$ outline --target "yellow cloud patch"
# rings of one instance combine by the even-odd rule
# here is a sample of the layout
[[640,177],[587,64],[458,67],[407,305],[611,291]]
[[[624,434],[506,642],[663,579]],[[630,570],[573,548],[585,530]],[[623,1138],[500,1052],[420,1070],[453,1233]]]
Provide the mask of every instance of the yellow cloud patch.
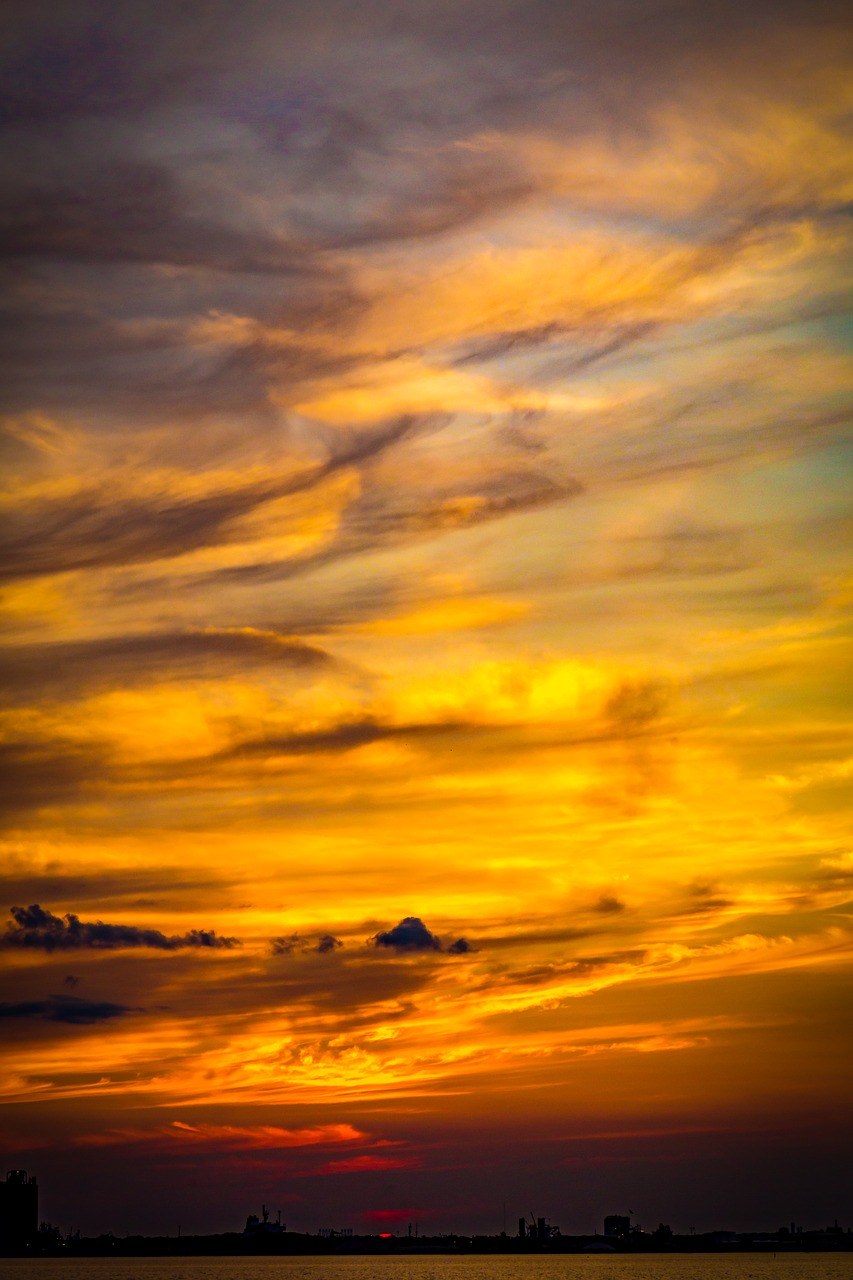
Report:
[[510,624],[529,615],[530,605],[520,601],[512,601],[486,597],[467,596],[442,600],[396,617],[381,618],[354,628],[359,633],[380,636],[417,635],[485,628]]

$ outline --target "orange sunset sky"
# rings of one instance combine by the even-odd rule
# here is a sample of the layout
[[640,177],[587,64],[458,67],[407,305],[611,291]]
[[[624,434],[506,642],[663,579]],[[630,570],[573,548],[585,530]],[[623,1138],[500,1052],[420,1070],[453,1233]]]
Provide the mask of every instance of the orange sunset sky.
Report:
[[2,702],[2,1154],[40,1178],[42,1217],[89,1232],[238,1230],[264,1200],[297,1229],[419,1222],[421,1231],[498,1230],[531,1210],[577,1232],[629,1207],[648,1228],[822,1225],[849,1210],[851,894],[851,457],[849,432],[850,26],[846,5],[779,0],[525,0],[191,3],[9,2],[3,7]]

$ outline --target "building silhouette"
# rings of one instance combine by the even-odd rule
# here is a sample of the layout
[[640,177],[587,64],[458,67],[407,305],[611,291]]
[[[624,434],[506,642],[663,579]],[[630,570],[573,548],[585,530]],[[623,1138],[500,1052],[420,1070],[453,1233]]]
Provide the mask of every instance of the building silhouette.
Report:
[[262,1205],[262,1217],[253,1214],[248,1216],[244,1230],[244,1236],[273,1235],[279,1235],[286,1232],[286,1225],[281,1222],[281,1210],[278,1210],[277,1222],[269,1222],[269,1211],[266,1205]]
[[28,1176],[25,1170],[8,1170],[5,1182],[0,1182],[0,1244],[5,1249],[16,1249],[24,1246],[38,1235],[38,1188],[35,1176]]

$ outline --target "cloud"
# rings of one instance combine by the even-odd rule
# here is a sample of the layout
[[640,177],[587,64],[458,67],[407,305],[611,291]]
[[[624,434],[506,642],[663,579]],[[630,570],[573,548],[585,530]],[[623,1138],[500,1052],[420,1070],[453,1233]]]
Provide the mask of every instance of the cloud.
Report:
[[103,745],[63,741],[58,735],[52,744],[42,741],[13,740],[0,744],[0,763],[6,784],[5,794],[0,799],[0,809],[12,812],[76,797],[96,779],[103,779],[108,773],[107,753]]
[[381,1156],[366,1154],[337,1161],[330,1161],[315,1172],[322,1174],[378,1172],[389,1170],[418,1168],[420,1160],[415,1157],[399,1156]]
[[445,233],[462,229],[491,215],[499,215],[536,194],[538,185],[535,180],[521,173],[509,174],[502,172],[500,164],[489,164],[487,157],[478,157],[480,165],[470,163],[453,173],[426,173],[421,177],[422,188],[411,192],[393,208],[385,208],[380,218],[366,219],[325,240],[326,244],[336,247],[353,247],[440,236]]
[[257,755],[298,755],[328,752],[347,752],[377,742],[398,738],[415,738],[453,734],[466,728],[463,722],[439,722],[390,724],[371,718],[364,718],[313,732],[298,732],[247,739],[226,749],[220,758],[225,760]]
[[99,22],[97,5],[88,1],[58,4],[53,22],[47,24],[18,0],[11,0],[9,8],[14,17],[17,38],[7,50],[6,76],[0,106],[0,117],[6,122],[46,124],[65,121],[76,116],[135,116],[156,102],[180,100],[202,90],[205,73],[211,70],[212,49],[202,50],[197,39],[190,38],[181,16],[171,15],[169,41],[158,40],[160,22],[146,22],[140,5],[132,4],[128,12],[134,15],[132,31]]
[[[707,953],[667,948],[749,909],[794,932],[795,889],[842,829],[823,794],[797,824],[798,783],[837,769],[841,749],[817,723],[840,715],[826,688],[841,648],[840,615],[818,658],[805,631],[821,583],[837,580],[844,533],[819,532],[831,465],[817,457],[842,398],[834,348],[842,277],[841,126],[829,0],[721,0],[722,7],[626,0],[426,0],[414,7],[344,0],[109,6],[99,0],[12,1],[0,105],[11,160],[1,178],[7,222],[0,384],[6,387],[4,603],[11,637],[0,674],[16,716],[3,716],[9,806],[38,808],[14,825],[3,902],[76,905],[75,916],[22,907],[2,944],[22,987],[5,992],[4,1028],[37,1043],[10,1064],[11,1089],[115,1095],[110,1128],[128,1099],[207,1100],[215,1117],[231,1098],[319,1118],[328,1100],[433,1091],[483,1097],[549,1072],[567,1107],[586,1087],[567,1076],[559,1040],[617,1003],[637,1016],[659,1000],[661,1038],[701,988],[665,986],[716,973],[732,996],[735,973],[813,962],[804,947]],[[234,1126],[176,1125],[145,1139],[183,1163],[310,1142],[305,1129],[262,1128],[234,1109]],[[109,1005],[56,1003],[64,972],[110,968],[111,993],[150,1012],[144,1023],[121,1022],[68,1061],[65,1026]],[[243,956],[200,966],[199,951],[234,941],[100,921],[215,921],[242,905]],[[798,693],[778,675],[723,677],[720,663],[764,644],[809,677]],[[376,1157],[324,1151],[307,1158],[335,1174],[380,1167]],[[426,916],[387,922],[399,881]],[[275,920],[324,922],[264,945]],[[594,1108],[610,1087],[598,1068],[587,1077]],[[751,626],[790,614],[788,639]],[[842,903],[847,871],[839,864],[824,888]],[[832,939],[816,939],[814,956],[841,961]]]
[[392,1226],[401,1223],[414,1221],[421,1216],[421,1209],[379,1209],[366,1211],[362,1216],[368,1221],[377,1225],[386,1226]]
[[272,955],[290,955],[298,948],[300,948],[300,939],[297,932],[289,936],[279,936],[271,940],[270,948]]
[[607,894],[603,894],[597,901],[593,910],[603,914],[616,914],[625,910],[625,904],[619,899],[613,895]]
[[736,905],[733,898],[725,896],[721,886],[712,882],[698,880],[687,886],[688,904],[683,910],[686,915],[697,915],[710,914],[721,911]]
[[372,940],[376,947],[391,949],[401,952],[441,951],[441,944],[439,938],[428,930],[420,918],[414,917],[406,917],[390,930],[377,933]]
[[100,1002],[67,995],[51,995],[47,999],[12,1003],[0,1003],[0,1018],[39,1018],[49,1021],[78,1025],[88,1025],[108,1020],[141,1010],[105,1001]]
[[[363,475],[361,495],[345,509],[334,537],[321,550],[213,570],[206,580],[215,583],[247,583],[285,580],[317,571],[335,563],[384,548],[396,550],[409,543],[425,541],[453,531],[477,527],[581,496],[585,487],[573,477],[546,474],[517,466],[488,474],[493,468],[491,463],[467,486],[442,487],[438,482],[423,493],[410,484],[397,487]],[[430,413],[414,420],[424,433],[437,434],[448,421]]]
[[31,505],[17,527],[11,523],[11,536],[2,548],[6,562],[5,576],[9,579],[78,569],[119,565],[176,556],[223,539],[228,522],[247,514],[261,504],[301,486],[304,481],[266,479],[198,498],[129,496],[116,500],[115,489],[82,491],[70,498]]
[[149,161],[124,159],[77,175],[74,185],[41,186],[32,180],[5,204],[3,231],[5,254],[16,259],[34,257],[91,263],[144,263],[206,268],[219,271],[282,274],[300,274],[320,269],[307,242],[282,236],[245,232],[189,214],[177,175],[165,165]]
[[296,952],[304,954],[310,952],[321,954],[330,954],[343,947],[344,943],[330,934],[320,935],[314,943],[296,933],[289,936],[283,936],[272,939],[270,948],[273,955],[291,955]]
[[115,950],[141,947],[170,951],[182,949],[230,949],[240,944],[236,938],[218,937],[213,930],[191,930],[180,936],[167,936],[157,930],[100,922],[82,922],[71,912],[62,919],[34,904],[28,907],[11,907],[13,922],[8,923],[0,945],[7,948],[29,948],[47,951],[78,949]]
[[[95,419],[102,414],[115,415],[118,424],[112,440],[98,442],[107,454],[132,424],[155,431],[144,443],[164,462],[173,457],[179,465],[187,463],[178,441],[182,428],[202,418],[215,418],[204,438],[193,440],[194,459],[221,457],[224,452],[241,453],[248,446],[257,453],[278,434],[281,418],[270,398],[270,389],[286,383],[297,385],[347,369],[354,357],[310,341],[305,331],[322,311],[342,316],[358,307],[345,283],[325,281],[304,287],[305,298],[291,298],[284,318],[262,298],[229,297],[227,288],[211,291],[196,280],[197,303],[185,298],[176,313],[138,322],[132,316],[135,307],[145,307],[145,290],[140,284],[138,298],[115,296],[116,288],[104,280],[88,285],[94,314],[84,316],[72,306],[35,298],[24,289],[10,286],[0,316],[6,339],[0,358],[0,401],[11,414],[32,412],[34,378],[39,380],[37,403],[42,411],[67,419],[84,407]],[[34,464],[19,442],[0,442],[10,469]],[[175,438],[163,437],[155,428],[165,415],[179,428]],[[245,313],[232,322],[218,314],[230,303]],[[102,312],[117,308],[131,315],[109,320]],[[212,314],[200,322],[193,311],[211,306]]]
[[193,874],[191,869],[155,866],[102,869],[90,866],[66,872],[58,862],[45,865],[23,861],[9,860],[5,875],[0,875],[0,901],[41,900],[77,900],[97,902],[101,908],[103,903],[113,899],[118,900],[122,908],[136,909],[174,904],[177,899],[188,908],[197,906],[200,893],[233,901],[233,880],[211,869],[207,874]]
[[390,930],[378,932],[371,940],[375,947],[393,950],[399,953],[442,951],[452,955],[466,954],[475,950],[466,938],[460,938],[444,949],[440,938],[429,930],[419,917],[406,917]]
[[265,473],[262,478],[236,479],[231,484],[196,497],[173,493],[121,493],[121,482],[114,480],[101,486],[82,486],[69,496],[43,498],[16,505],[7,512],[8,535],[2,545],[3,577],[9,580],[41,574],[120,566],[173,557],[214,544],[224,544],[244,538],[238,522],[265,504],[316,488],[322,481],[345,468],[361,466],[404,439],[421,425],[413,415],[403,415],[361,431],[321,434],[315,442],[323,447],[327,459],[318,465]]
[[93,1146],[121,1145],[135,1143],[158,1145],[173,1149],[177,1146],[195,1146],[230,1151],[257,1150],[284,1150],[294,1148],[343,1145],[352,1143],[365,1144],[371,1142],[370,1135],[346,1123],[332,1123],[297,1129],[290,1129],[277,1126],[238,1126],[211,1124],[192,1124],[182,1121],[173,1121],[169,1125],[150,1130],[110,1130],[83,1136],[78,1145]]
[[288,1129],[275,1126],[256,1126],[238,1127],[210,1124],[191,1124],[175,1120],[162,1134],[182,1142],[211,1143],[226,1147],[249,1147],[255,1149],[279,1149],[323,1145],[335,1145],[369,1141],[369,1135],[347,1123],[332,1123],[297,1129]]
[[319,939],[315,948],[318,953],[323,954],[331,953],[344,946],[342,941],[329,934],[323,934]]
[[595,935],[600,930],[566,925],[550,925],[539,927],[535,924],[519,921],[516,929],[508,933],[501,933],[483,937],[480,941],[480,947],[484,950],[524,949],[532,946],[545,945],[549,946],[569,944]]
[[0,650],[0,676],[3,686],[2,700],[21,702],[37,691],[42,698],[67,694],[77,689],[103,685],[128,687],[155,678],[179,678],[232,667],[242,672],[247,666],[262,665],[280,666],[298,671],[320,671],[333,665],[333,659],[321,648],[271,631],[252,628],[209,628],[182,631],[133,634],[84,641],[12,646]]

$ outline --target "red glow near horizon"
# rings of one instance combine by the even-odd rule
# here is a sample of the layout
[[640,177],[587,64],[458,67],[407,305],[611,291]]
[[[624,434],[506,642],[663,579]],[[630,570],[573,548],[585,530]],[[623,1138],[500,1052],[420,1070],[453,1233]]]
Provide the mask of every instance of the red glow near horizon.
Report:
[[414,1221],[419,1215],[421,1211],[403,1208],[401,1209],[385,1209],[368,1211],[364,1216],[369,1220],[377,1224],[390,1224]]

